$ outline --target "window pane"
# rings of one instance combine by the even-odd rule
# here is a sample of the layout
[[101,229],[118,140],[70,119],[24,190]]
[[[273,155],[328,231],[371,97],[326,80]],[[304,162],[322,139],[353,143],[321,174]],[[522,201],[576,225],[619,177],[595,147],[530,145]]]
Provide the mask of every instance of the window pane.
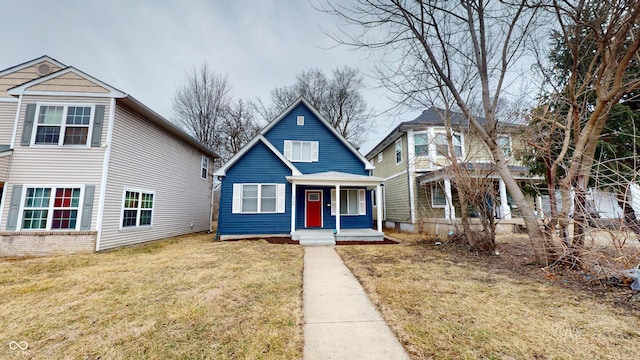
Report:
[[269,198],[275,198],[276,196],[276,185],[262,185],[262,198],[268,197]]
[[41,106],[39,115],[38,120],[38,124],[49,124],[60,125],[62,122],[63,106]]
[[124,210],[123,217],[123,222],[122,226],[125,227],[132,226],[136,226],[137,212],[137,210]]
[[67,127],[65,131],[64,141],[64,145],[86,145],[87,141],[88,131],[88,127]]
[[140,226],[145,225],[150,225],[151,223],[152,211],[150,210],[141,210],[140,215]]
[[91,107],[74,107],[70,106],[67,110],[66,124],[71,125],[89,125],[91,112]]
[[348,193],[349,193],[348,214],[358,214],[358,194],[356,189],[349,189]]
[[141,202],[140,207],[143,208],[149,209],[153,207],[153,194],[143,193],[142,194],[142,198]]
[[261,207],[260,212],[276,212],[276,199],[277,189],[276,185],[261,185]]
[[58,144],[59,141],[60,127],[54,126],[38,126],[37,128],[35,142],[37,144]]
[[138,204],[139,194],[140,193],[136,192],[127,191],[125,195],[125,208],[138,208]]
[[54,210],[52,224],[51,229],[75,229],[76,225],[77,217],[77,210]]
[[25,200],[25,207],[32,208],[40,208],[45,207],[45,208],[49,206],[49,201],[51,190],[50,188],[28,188]]
[[347,190],[340,190],[340,214],[347,214],[348,206],[348,194]]
[[48,214],[48,210],[25,210],[23,214],[22,229],[46,229],[46,221]]
[[300,161],[302,156],[301,155],[301,150],[302,146],[301,142],[292,142],[292,156],[291,160],[296,161]]
[[311,159],[311,143],[309,142],[303,142],[302,145],[301,156],[301,160],[304,161],[310,161]]
[[54,207],[78,207],[79,203],[80,188],[56,188],[56,193],[54,201]]
[[242,212],[257,212],[257,198],[243,198],[242,201]]
[[267,199],[263,198],[262,200],[261,207],[261,212],[275,212],[276,210],[276,199],[272,199],[272,198]]
[[444,189],[440,186],[436,186],[432,187],[432,199],[433,205],[443,206],[447,204],[446,193],[445,195]]
[[428,135],[429,134],[425,133],[414,134],[415,150],[415,155],[417,156],[421,156],[428,155]]

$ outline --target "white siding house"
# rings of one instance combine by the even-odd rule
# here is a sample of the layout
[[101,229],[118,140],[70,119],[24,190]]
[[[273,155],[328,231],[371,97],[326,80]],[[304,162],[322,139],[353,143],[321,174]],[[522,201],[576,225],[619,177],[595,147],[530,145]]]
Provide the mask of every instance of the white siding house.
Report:
[[211,164],[215,153],[130,96],[72,67],[68,67],[49,57],[43,57],[0,71],[0,249],[0,255],[35,255],[95,251],[139,243],[192,232],[210,230],[212,178],[212,169],[203,169],[202,163]]

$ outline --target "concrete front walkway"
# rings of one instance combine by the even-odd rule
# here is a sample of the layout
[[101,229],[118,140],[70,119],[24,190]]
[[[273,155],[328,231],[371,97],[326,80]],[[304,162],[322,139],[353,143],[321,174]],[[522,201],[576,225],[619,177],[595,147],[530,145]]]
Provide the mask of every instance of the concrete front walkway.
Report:
[[405,350],[391,331],[369,299],[361,286],[331,246],[311,246],[305,247],[303,284],[304,320],[304,360],[325,359],[409,359]]

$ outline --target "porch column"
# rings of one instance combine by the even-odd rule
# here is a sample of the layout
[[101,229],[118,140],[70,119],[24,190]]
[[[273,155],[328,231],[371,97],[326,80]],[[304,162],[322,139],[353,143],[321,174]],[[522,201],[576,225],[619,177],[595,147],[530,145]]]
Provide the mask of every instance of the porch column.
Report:
[[336,192],[335,203],[336,207],[335,211],[336,217],[335,224],[336,222],[336,233],[340,233],[340,185],[336,185]]
[[509,208],[507,195],[506,186],[503,180],[500,177],[499,181],[499,185],[500,205],[500,218],[507,219],[511,219],[511,217],[510,208]]
[[296,195],[297,191],[296,190],[296,186],[295,182],[292,182],[291,189],[292,187],[291,193],[292,191],[291,208],[291,233],[292,235],[295,231],[296,225],[295,227],[296,213]]
[[444,186],[445,194],[447,201],[447,205],[445,208],[445,218],[452,220],[456,218],[455,212],[455,208],[453,202],[451,187],[451,182],[449,179],[445,179],[444,182]]
[[382,232],[382,201],[381,186],[379,183],[376,188],[376,200],[377,208],[376,206],[377,216],[377,228],[378,232]]

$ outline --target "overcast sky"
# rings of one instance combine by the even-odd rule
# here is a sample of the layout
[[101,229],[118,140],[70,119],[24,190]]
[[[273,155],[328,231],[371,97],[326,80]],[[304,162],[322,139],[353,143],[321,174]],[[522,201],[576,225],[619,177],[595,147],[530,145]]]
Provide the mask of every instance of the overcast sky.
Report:
[[[177,87],[185,82],[187,71],[205,61],[218,73],[227,76],[234,98],[261,99],[268,102],[271,89],[292,84],[297,74],[306,69],[319,67],[327,74],[336,67],[351,66],[367,73],[373,68],[372,60],[367,58],[368,53],[339,47],[324,34],[322,30],[336,30],[337,19],[315,10],[307,0],[247,0],[243,1],[203,0],[100,0],[21,0],[0,0],[0,29],[3,35],[3,50],[0,54],[0,69],[4,69],[46,54],[69,66],[75,67],[131,95],[168,119],[174,118],[171,103]],[[360,147],[365,154],[400,121],[412,120],[418,114],[409,112],[401,116],[377,116],[368,140]],[[368,89],[363,94],[369,106],[377,112],[382,112],[393,105],[374,80],[367,78]]]

